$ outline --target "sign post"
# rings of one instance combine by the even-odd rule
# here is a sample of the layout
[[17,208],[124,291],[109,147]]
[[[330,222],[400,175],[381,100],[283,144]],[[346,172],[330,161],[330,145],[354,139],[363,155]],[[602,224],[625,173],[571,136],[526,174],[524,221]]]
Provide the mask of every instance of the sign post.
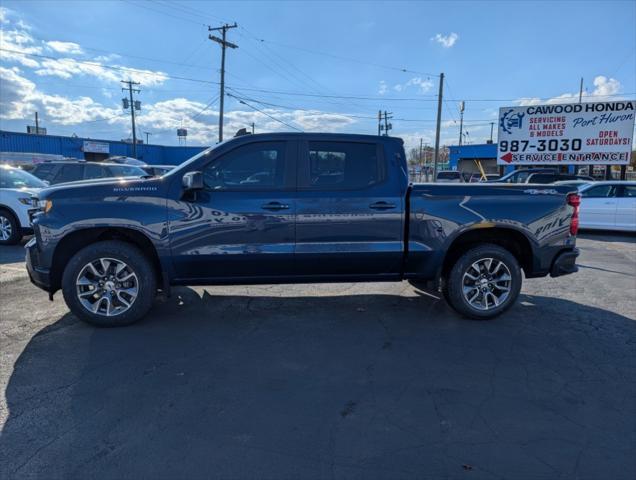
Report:
[[536,105],[500,108],[499,114],[498,150],[497,161],[499,165],[629,165],[632,147],[636,102],[631,101]]

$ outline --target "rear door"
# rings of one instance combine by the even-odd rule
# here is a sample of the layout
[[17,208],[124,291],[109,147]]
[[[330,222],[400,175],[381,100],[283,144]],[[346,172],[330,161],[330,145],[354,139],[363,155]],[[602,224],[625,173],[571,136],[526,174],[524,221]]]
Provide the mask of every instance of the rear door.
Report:
[[601,229],[606,228],[610,229],[614,228],[616,224],[617,198],[617,187],[613,184],[602,184],[587,189],[581,193],[580,220],[581,228],[596,228]]
[[616,218],[616,227],[622,230],[636,231],[636,185],[621,185],[617,203]]
[[404,197],[397,179],[398,165],[389,165],[382,144],[362,141],[322,140],[301,142],[297,203],[296,244],[296,258],[297,274],[304,276],[321,277],[344,276],[398,276],[401,269],[402,254]]

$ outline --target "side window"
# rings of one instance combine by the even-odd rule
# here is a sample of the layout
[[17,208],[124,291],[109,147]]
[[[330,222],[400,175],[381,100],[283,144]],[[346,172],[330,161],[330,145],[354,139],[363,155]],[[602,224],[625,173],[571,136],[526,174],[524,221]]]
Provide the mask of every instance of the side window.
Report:
[[102,178],[107,176],[105,172],[104,168],[98,165],[90,164],[86,164],[84,170],[84,179],[91,179]]
[[39,165],[34,169],[32,173],[39,178],[43,180],[48,180],[51,175],[51,174],[54,169],[54,165],[44,163]]
[[534,174],[529,176],[528,182],[530,183],[547,184],[552,183],[557,180],[556,179],[555,175],[551,174]]
[[82,175],[83,165],[75,165],[69,164],[67,165],[63,165],[58,171],[54,179],[54,183],[59,183],[75,181],[82,180]]
[[615,197],[616,191],[616,187],[613,185],[598,185],[600,186],[593,187],[582,192],[582,197],[587,198],[602,198]]
[[625,197],[632,197],[630,198],[636,197],[636,186],[630,185],[624,185],[623,187],[623,191],[622,196]]
[[241,146],[222,156],[206,166],[203,172],[203,177],[206,188],[213,190],[230,190],[259,189],[276,190],[285,188],[285,142],[262,142]]
[[337,142],[308,142],[309,150],[309,179],[305,181],[308,187],[314,189],[361,189],[380,182],[383,178],[376,144]]

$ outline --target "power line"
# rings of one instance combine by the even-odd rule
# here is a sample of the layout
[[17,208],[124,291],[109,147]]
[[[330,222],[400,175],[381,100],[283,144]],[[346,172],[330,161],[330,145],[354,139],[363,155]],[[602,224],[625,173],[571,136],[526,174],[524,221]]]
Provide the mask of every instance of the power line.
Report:
[[200,111],[190,118],[191,121],[196,119],[219,99],[219,96],[217,95],[204,106]]
[[[99,67],[111,70],[128,73],[128,74],[135,73],[146,75],[154,75],[168,79],[188,81],[209,84],[219,84],[219,82],[171,75],[161,72],[154,72],[150,70],[143,70],[131,67],[115,66],[102,63],[72,59],[76,63]],[[0,47],[0,51],[5,51],[31,57],[60,61],[58,60],[70,60],[67,58],[54,57],[46,55],[30,53]]]
[[283,121],[253,106],[238,97],[235,96],[229,93],[227,95],[231,97],[236,98],[239,102],[239,103],[243,104],[264,115],[265,115],[271,119],[284,125],[297,131],[302,131],[302,130]]
[[[290,96],[343,99],[377,101],[396,102],[436,102],[436,96],[409,97],[398,97],[368,96],[348,94],[336,95],[316,94],[244,87],[234,87],[236,90],[257,92]],[[182,81],[188,81],[198,83],[219,85],[220,82],[189,77],[179,76],[162,72],[155,72],[151,70],[144,70],[132,67],[116,66],[103,63],[73,59],[71,60],[76,63],[100,67],[111,70],[129,73],[137,73],[146,75],[153,74],[163,78]],[[59,61],[69,59],[45,55],[25,52],[17,50],[0,47],[0,51],[4,51],[29,57],[40,58]],[[524,99],[535,98],[530,96],[519,98],[481,98],[483,99],[470,98],[464,99],[465,101],[476,102],[517,102]],[[627,97],[629,96],[636,95],[636,91],[623,93],[602,95],[586,95],[585,98]],[[535,97],[541,100],[547,100],[553,97]],[[446,100],[456,102],[462,100],[453,98]]]

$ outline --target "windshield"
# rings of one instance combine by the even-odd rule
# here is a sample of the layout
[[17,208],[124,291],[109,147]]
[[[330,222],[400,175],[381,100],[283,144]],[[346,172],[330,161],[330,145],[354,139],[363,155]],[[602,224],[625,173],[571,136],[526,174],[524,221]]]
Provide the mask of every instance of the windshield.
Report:
[[113,176],[143,176],[148,175],[146,171],[139,167],[130,165],[115,165],[113,166],[108,166],[109,170]]
[[0,168],[0,188],[10,188],[14,189],[25,188],[44,188],[48,185],[41,180],[29,173],[17,168]]

